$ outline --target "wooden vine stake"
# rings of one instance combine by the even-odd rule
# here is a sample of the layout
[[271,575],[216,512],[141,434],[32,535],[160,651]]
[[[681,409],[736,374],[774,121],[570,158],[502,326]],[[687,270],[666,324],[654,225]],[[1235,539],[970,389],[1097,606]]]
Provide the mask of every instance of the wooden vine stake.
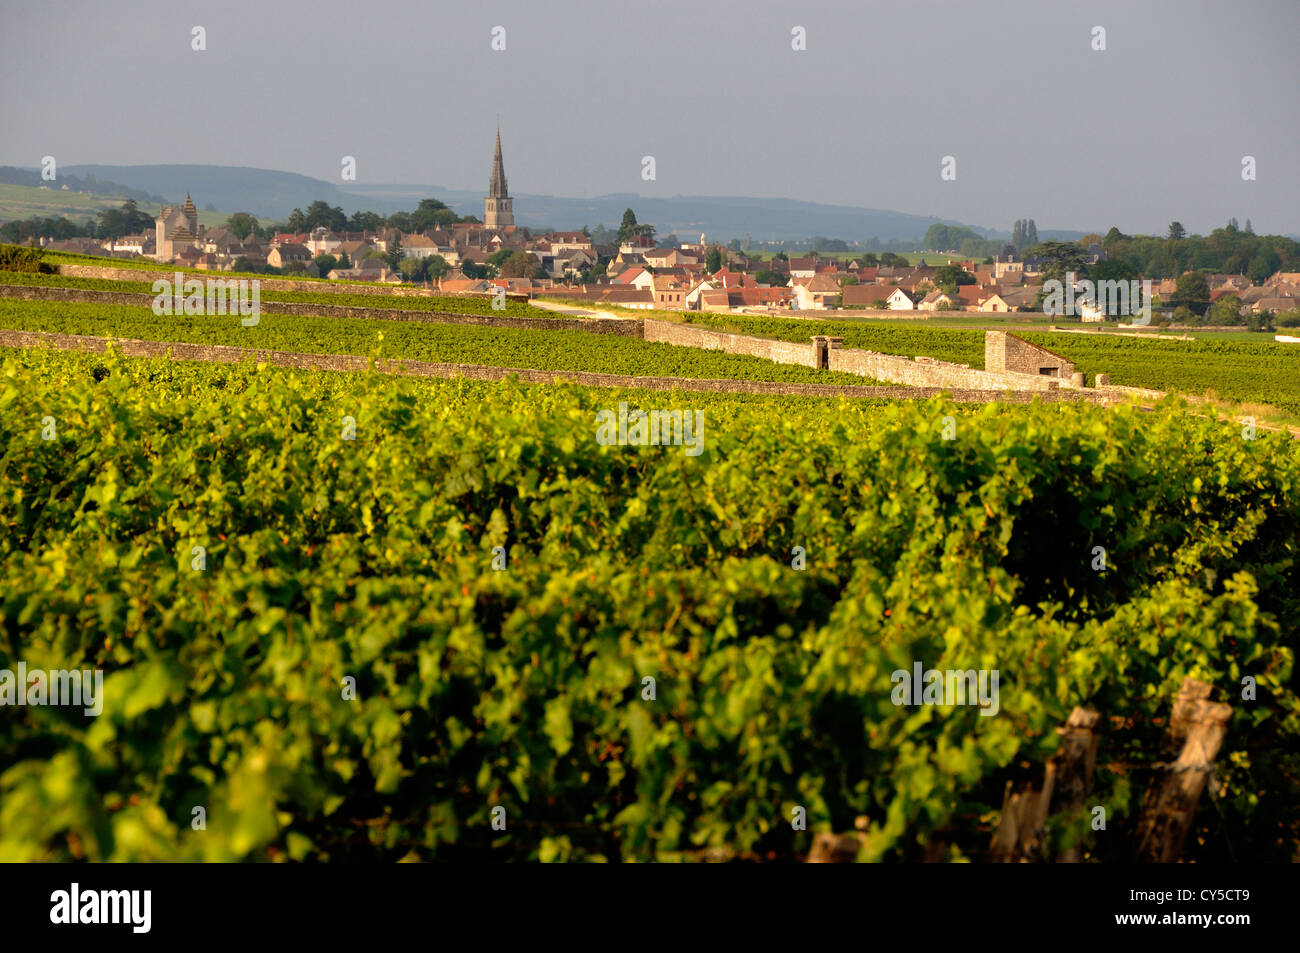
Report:
[[[1058,753],[1048,760],[1041,786],[1029,786],[1015,789],[1010,781],[1005,790],[1000,822],[990,847],[990,859],[996,862],[1030,862],[1042,859],[1043,841],[1048,816],[1059,812],[1076,813],[1083,805],[1084,798],[1091,784],[1097,753],[1099,715],[1096,711],[1075,707],[1063,728],[1058,729],[1062,737]],[[1080,855],[1076,847],[1062,852],[1061,861],[1077,861]]]
[[1206,786],[1219,750],[1226,735],[1231,709],[1230,705],[1209,701],[1211,686],[1188,677],[1184,680],[1176,700],[1166,735],[1166,751],[1170,755],[1179,750],[1177,758],[1162,779],[1153,784],[1143,802],[1143,812],[1137,827],[1134,860],[1141,862],[1174,862],[1179,859],[1185,839],[1193,823],[1197,804]]
[[815,836],[811,849],[806,859],[806,863],[851,863],[856,861],[860,849],[866,846],[866,830],[870,821],[866,816],[855,819],[856,832],[851,834],[820,833]]

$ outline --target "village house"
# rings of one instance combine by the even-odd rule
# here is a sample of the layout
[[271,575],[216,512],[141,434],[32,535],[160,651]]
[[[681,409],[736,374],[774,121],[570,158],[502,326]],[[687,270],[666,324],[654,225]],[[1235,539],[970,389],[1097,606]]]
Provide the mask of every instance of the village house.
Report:
[[281,269],[293,262],[299,262],[304,264],[311,263],[313,256],[311,252],[305,245],[294,243],[286,243],[282,244],[273,244],[267,255],[267,261],[269,265]]

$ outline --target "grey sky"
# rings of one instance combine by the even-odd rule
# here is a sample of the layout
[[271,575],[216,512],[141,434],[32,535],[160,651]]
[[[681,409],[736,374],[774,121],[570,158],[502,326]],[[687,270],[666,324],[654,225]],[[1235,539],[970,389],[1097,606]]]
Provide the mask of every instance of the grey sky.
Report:
[[[498,114],[511,192],[580,196],[610,193],[767,196],[892,209],[1008,229],[1015,218],[1034,217],[1040,227],[1161,231],[1172,218],[1201,233],[1235,216],[1260,231],[1300,233],[1299,3],[1294,0],[1090,0],[1086,2],[930,0],[803,2],[664,0],[642,4],[568,1],[343,3],[325,0],[89,2],[0,0],[0,164],[36,166],[47,153],[63,164],[215,163],[286,170],[339,182],[340,157],[356,155],[358,183],[431,183],[454,189],[486,189]],[[957,157],[957,181],[940,181],[941,156]],[[1241,181],[1243,155],[1256,156],[1258,181]],[[641,181],[641,156],[656,157],[657,181]],[[191,51],[192,26],[207,28],[207,51]],[[1106,27],[1106,52],[1090,50],[1092,26]],[[492,52],[490,30],[505,26],[507,51]],[[791,28],[807,30],[807,51],[791,50]]]

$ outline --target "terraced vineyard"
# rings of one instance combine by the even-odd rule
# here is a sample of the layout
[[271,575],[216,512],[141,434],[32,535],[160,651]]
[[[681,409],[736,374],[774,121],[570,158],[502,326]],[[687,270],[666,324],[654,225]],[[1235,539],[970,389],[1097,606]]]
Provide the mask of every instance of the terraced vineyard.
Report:
[[[1007,780],[1041,772],[1071,707],[1086,703],[1113,717],[1088,803],[1106,804],[1113,832],[1132,824],[1173,692],[1192,673],[1234,698],[1245,674],[1259,679],[1258,702],[1234,705],[1213,796],[1188,840],[1187,859],[1290,860],[1300,828],[1300,702],[1294,691],[1294,634],[1299,624],[1300,452],[1293,441],[1180,414],[1058,405],[964,410],[941,401],[880,406],[824,401],[723,401],[707,407],[704,452],[600,444],[595,415],[621,395],[596,389],[334,375],[14,350],[0,352],[0,522],[0,663],[105,671],[102,715],[30,706],[0,721],[0,857],[6,860],[341,859],[681,859],[711,848],[764,859],[801,857],[815,832],[865,826],[867,859],[919,860],[933,843],[945,859],[983,858]],[[968,705],[899,705],[890,673],[920,660],[935,668],[1000,670],[998,717]],[[1123,834],[1091,832],[1086,818],[1055,818],[1052,835],[1080,843],[1087,859],[1123,859]],[[653,407],[691,408],[700,395],[655,394]],[[190,829],[194,804],[207,805],[207,830]],[[807,832],[788,823],[796,805],[808,811]],[[496,809],[510,819],[507,836],[491,829]],[[1110,569],[1091,567],[1100,544]]]
[[263,314],[257,327],[246,328],[230,316],[155,316],[150,308],[136,306],[28,301],[0,298],[0,327],[21,330],[271,349],[312,353],[372,355],[385,358],[564,371],[596,371],[613,374],[806,383],[864,385],[872,381],[856,375],[818,371],[808,367],[780,364],[758,358],[654,343],[634,338],[574,331],[540,331],[466,325],[430,324]]

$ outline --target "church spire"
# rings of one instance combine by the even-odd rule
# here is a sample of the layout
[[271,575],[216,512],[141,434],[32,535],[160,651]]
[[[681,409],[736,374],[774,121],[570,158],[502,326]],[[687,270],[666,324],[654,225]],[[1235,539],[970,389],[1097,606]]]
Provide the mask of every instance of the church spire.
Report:
[[512,200],[509,196],[503,165],[499,126],[498,124],[492,173],[489,188],[489,193],[484,202],[484,226],[490,229],[502,229],[514,225],[512,206]]
[[497,131],[493,166],[489,189],[489,196],[495,198],[508,198],[508,192],[506,178],[504,174],[499,126]]

